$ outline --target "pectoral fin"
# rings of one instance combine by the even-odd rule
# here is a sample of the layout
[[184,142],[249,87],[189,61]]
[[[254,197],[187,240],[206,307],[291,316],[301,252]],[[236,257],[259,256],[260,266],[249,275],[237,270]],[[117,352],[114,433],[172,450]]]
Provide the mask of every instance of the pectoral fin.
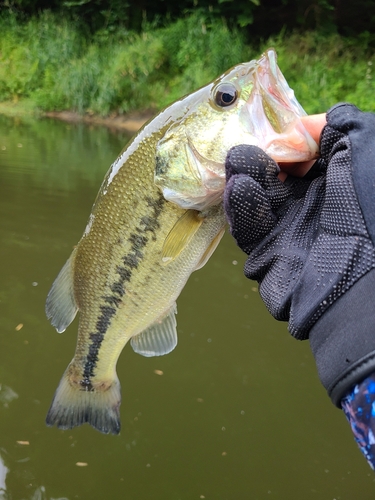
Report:
[[177,344],[176,320],[177,308],[175,302],[172,307],[166,315],[141,333],[131,338],[130,342],[133,349],[137,353],[147,357],[158,356],[167,354],[175,348]]
[[203,218],[199,216],[198,212],[194,210],[187,210],[175,224],[169,233],[164,243],[162,251],[162,263],[167,264],[177,258],[178,256],[189,243],[203,222]]
[[223,227],[211,242],[210,244],[205,251],[197,265],[195,269],[196,270],[198,270],[202,268],[207,262],[212,255],[219,243],[225,232],[225,227]]
[[54,282],[47,297],[45,309],[47,316],[51,323],[56,329],[60,333],[64,332],[67,327],[68,327],[75,317],[78,310],[74,295],[73,282],[73,269],[75,253],[75,249],[61,270]]

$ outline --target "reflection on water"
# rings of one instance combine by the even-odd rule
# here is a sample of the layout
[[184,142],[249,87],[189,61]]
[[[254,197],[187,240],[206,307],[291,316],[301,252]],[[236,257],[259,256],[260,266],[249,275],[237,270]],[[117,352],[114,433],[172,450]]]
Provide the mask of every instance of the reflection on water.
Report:
[[18,398],[18,394],[9,387],[5,385],[1,384],[0,385],[0,401],[6,408],[8,407],[10,402]]
[[225,237],[209,263],[201,270],[193,274],[178,302],[178,346],[172,354],[158,358],[142,358],[126,346],[119,360],[118,373],[123,385],[122,431],[120,436],[103,436],[87,425],[67,432],[45,427],[44,419],[59,379],[74,352],[77,322],[59,336],[44,316],[44,301],[53,280],[83,232],[93,202],[105,172],[127,140],[123,134],[112,134],[106,129],[56,123],[49,120],[21,122],[0,117],[0,305],[1,325],[0,350],[0,499],[124,499],[128,500],[255,499],[307,500],[312,499],[374,499],[375,492],[374,477],[357,449],[343,415],[331,405],[318,381],[308,344],[295,341],[286,333],[286,326],[273,320],[260,302],[255,285],[244,278],[242,272],[243,256],[229,236]]
[[46,490],[44,486],[39,486],[41,487],[38,487],[32,495],[31,494],[30,500],[49,500],[47,499],[54,500],[68,500],[66,497],[56,498],[49,497],[46,493]]
[[6,494],[5,496],[6,490],[6,481],[5,483],[6,476],[8,472],[8,468],[6,467],[2,458],[0,454],[0,498],[1,500],[6,499]]

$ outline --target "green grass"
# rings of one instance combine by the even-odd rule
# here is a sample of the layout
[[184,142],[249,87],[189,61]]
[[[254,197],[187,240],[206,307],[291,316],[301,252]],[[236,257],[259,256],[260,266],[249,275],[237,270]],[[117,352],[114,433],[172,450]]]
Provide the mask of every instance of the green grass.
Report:
[[333,35],[324,36],[315,32],[284,34],[263,42],[260,49],[248,46],[242,33],[228,29],[224,21],[210,20],[197,13],[161,28],[146,26],[141,34],[123,32],[104,37],[98,35],[89,37],[73,22],[45,13],[22,24],[13,17],[0,18],[0,102],[27,103],[26,108],[44,111],[72,110],[80,113],[89,112],[101,115],[120,114],[135,110],[157,110],[211,80],[236,63],[256,58],[265,47],[273,46],[277,49],[279,65],[301,104],[309,113],[322,112],[337,101],[350,101],[365,110],[375,111],[375,84],[371,74],[375,51],[370,46],[368,37],[362,36],[355,40]]

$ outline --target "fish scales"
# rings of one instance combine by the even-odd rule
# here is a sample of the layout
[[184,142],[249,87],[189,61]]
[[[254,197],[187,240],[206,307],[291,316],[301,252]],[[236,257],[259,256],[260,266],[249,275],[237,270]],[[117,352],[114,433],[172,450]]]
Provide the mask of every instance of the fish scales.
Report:
[[[238,65],[211,83],[168,107],[142,129],[110,168],[99,192],[82,238],[56,279],[47,298],[46,313],[59,333],[67,328],[79,310],[78,337],[75,354],[59,384],[47,416],[47,424],[66,429],[88,422],[101,432],[117,434],[120,430],[120,386],[116,372],[116,364],[121,351],[129,340],[134,350],[145,356],[163,355],[173,350],[177,343],[175,302],[191,273],[205,264],[219,242],[225,228],[225,219],[222,201],[225,179],[224,163],[227,151],[236,144],[258,144],[284,155],[288,161],[309,159],[316,154],[316,147],[301,128],[299,117],[304,113],[295,100],[285,96],[290,90],[275,64],[274,52],[270,51],[259,60]],[[257,124],[248,117],[261,116],[262,123]],[[265,119],[266,110],[273,120]]]

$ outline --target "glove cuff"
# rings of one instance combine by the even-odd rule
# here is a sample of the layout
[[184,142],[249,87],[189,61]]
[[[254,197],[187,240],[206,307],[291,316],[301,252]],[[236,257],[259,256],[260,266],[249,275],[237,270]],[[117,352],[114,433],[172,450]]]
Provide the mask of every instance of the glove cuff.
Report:
[[310,343],[316,362],[320,379],[332,401],[336,406],[341,407],[341,400],[355,384],[359,382],[375,370],[375,274],[375,268],[369,272],[354,285],[328,309],[312,328],[309,335]]

